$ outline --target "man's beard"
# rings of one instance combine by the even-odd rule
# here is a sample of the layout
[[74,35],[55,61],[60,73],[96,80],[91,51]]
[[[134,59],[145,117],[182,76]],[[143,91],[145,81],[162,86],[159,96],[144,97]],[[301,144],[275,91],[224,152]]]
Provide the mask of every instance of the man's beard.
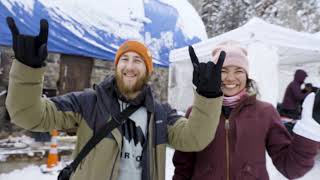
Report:
[[150,77],[145,74],[137,80],[135,84],[133,86],[129,87],[124,83],[123,79],[123,75],[119,72],[119,74],[117,71],[116,76],[116,82],[118,89],[122,95],[129,99],[133,98],[131,96],[136,93],[142,90],[143,88],[147,83]]

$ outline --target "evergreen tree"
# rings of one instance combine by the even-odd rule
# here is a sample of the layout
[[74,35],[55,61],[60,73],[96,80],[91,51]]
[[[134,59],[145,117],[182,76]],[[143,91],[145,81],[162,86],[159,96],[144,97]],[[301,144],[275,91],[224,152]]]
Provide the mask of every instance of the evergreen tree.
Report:
[[319,9],[320,0],[250,0],[203,0],[201,5],[200,14],[205,25],[209,37],[212,37],[234,29],[244,24],[253,17],[259,17],[271,23],[294,29],[298,31],[304,31],[313,33],[320,31],[320,25],[319,21],[320,17],[320,7]]

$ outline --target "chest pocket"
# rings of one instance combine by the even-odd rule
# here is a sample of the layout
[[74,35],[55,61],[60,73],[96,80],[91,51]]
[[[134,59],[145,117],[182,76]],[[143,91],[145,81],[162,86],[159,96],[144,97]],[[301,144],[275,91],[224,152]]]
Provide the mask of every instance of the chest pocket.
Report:
[[154,116],[154,140],[155,144],[153,145],[165,144],[168,142],[168,138],[167,133],[168,129],[167,128],[167,114],[164,108],[161,104],[156,103],[155,108],[156,110]]

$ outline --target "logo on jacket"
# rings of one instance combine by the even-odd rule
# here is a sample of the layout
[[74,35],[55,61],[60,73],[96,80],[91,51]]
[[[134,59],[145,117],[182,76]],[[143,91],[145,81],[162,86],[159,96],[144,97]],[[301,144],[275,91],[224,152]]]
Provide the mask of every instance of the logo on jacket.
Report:
[[140,125],[137,126],[135,122],[129,118],[126,122],[126,123],[123,124],[121,128],[122,128],[123,137],[124,137],[130,144],[132,140],[133,141],[135,146],[140,142],[140,144],[142,147],[145,142],[145,136],[143,131]]

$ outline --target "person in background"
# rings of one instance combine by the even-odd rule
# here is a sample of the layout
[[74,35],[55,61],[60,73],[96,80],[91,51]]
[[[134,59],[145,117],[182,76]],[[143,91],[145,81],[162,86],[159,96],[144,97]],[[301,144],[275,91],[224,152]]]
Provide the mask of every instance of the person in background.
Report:
[[305,89],[301,89],[301,85],[304,83],[306,76],[307,78],[307,73],[303,70],[299,69],[295,71],[294,80],[287,86],[284,97],[282,103],[278,104],[278,112],[280,113],[282,122],[291,134],[293,133],[292,130],[297,121],[301,118],[301,105],[304,99],[310,92],[309,87],[305,85]]
[[113,76],[97,85],[92,89],[60,95],[49,99],[41,97],[46,62],[49,24],[46,20],[40,20],[40,35],[34,36],[20,34],[13,19],[8,17],[7,22],[12,34],[12,43],[15,56],[10,72],[8,94],[6,103],[12,122],[24,128],[34,131],[45,131],[67,129],[77,127],[77,142],[74,155],[78,154],[92,136],[100,130],[113,117],[118,115],[129,106],[134,106],[138,108],[135,112],[95,146],[75,170],[70,179],[77,180],[165,180],[165,160],[167,144],[176,149],[187,151],[201,151],[213,140],[219,120],[222,103],[221,80],[221,70],[225,54],[222,53],[217,64],[210,63],[197,63],[193,76],[194,84],[196,88],[195,94],[193,116],[187,119],[177,114],[176,110],[171,108],[169,104],[156,102],[153,96],[153,92],[148,83],[153,71],[153,62],[151,54],[148,49],[143,43],[133,40],[125,41],[117,50],[114,61],[115,71]]
[[316,93],[319,88],[318,88],[312,85],[314,84],[310,83],[306,83],[304,89],[301,91],[304,93],[309,93],[313,92]]
[[[294,129],[294,134],[292,137],[280,121],[280,116],[274,107],[270,104],[257,99],[256,94],[256,89],[252,80],[249,76],[249,70],[247,52],[238,42],[233,41],[230,41],[219,44],[214,48],[212,53],[213,61],[216,62],[218,55],[222,50],[226,52],[226,56],[221,75],[222,81],[222,90],[224,94],[222,112],[214,140],[203,150],[199,152],[191,152],[175,151],[173,159],[173,163],[175,167],[173,180],[249,180],[253,179],[268,180],[269,178],[266,166],[266,150],[275,166],[285,177],[292,179],[301,177],[313,167],[314,163],[314,159],[317,154],[318,146],[320,139],[320,116],[312,117],[312,111],[313,107],[319,107],[316,111],[320,113],[320,97],[317,98],[318,102],[313,105],[315,101],[314,95],[307,98],[303,106],[302,120],[298,122]],[[194,111],[194,107],[188,111],[186,116],[193,116]]]
[[314,92],[314,88],[312,84],[313,83],[306,83],[303,89],[302,88],[302,93],[309,93]]
[[304,82],[307,76],[307,74],[304,70],[300,69],[298,69],[297,71],[296,69],[294,76],[294,81],[290,82],[286,89],[283,100],[281,106],[281,115],[285,116],[294,120],[300,119],[301,113],[301,106],[300,104],[309,93],[308,91],[306,92],[302,91],[301,86]]

